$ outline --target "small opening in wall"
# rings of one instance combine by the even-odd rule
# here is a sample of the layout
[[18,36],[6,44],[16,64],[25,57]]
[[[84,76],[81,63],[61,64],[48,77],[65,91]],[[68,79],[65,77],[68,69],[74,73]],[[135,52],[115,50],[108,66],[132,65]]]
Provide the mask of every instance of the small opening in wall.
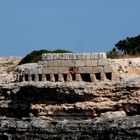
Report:
[[101,73],[95,73],[95,76],[97,80],[101,80]]
[[50,74],[46,74],[46,77],[47,81],[50,81]]
[[29,75],[27,74],[25,74],[25,81],[29,81]]
[[72,81],[76,81],[76,74],[71,74],[72,78]]
[[106,78],[106,79],[111,80],[112,80],[112,73],[110,72],[106,73],[105,72]]
[[58,80],[58,74],[54,74],[55,81],[57,82]]
[[19,80],[19,82],[23,81],[23,75],[20,75]]
[[42,81],[42,74],[37,75],[39,76],[39,81]]
[[34,81],[35,81],[35,74],[32,74],[31,76],[31,80]]
[[66,82],[67,80],[67,74],[63,74],[64,81]]
[[91,82],[90,74],[81,74],[81,77],[83,81],[87,82]]

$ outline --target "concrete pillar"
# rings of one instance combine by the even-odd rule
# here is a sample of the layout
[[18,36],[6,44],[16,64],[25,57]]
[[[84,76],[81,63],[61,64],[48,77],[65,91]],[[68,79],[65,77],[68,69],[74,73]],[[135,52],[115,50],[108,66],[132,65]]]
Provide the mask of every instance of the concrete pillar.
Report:
[[39,81],[39,79],[38,74],[35,74],[35,82]]
[[55,79],[54,74],[50,74],[50,80],[51,82],[55,82]]
[[97,82],[97,80],[95,74],[90,74],[91,82]]
[[106,78],[105,73],[102,72],[101,75],[101,81],[104,81]]
[[67,80],[68,82],[72,82],[72,78],[71,74],[67,74]]
[[22,77],[22,81],[25,81],[25,74],[23,74]]
[[28,76],[28,80],[31,81],[32,81],[32,78],[30,73]]
[[64,82],[64,78],[62,74],[58,74],[58,81],[60,82]]
[[80,74],[76,74],[76,81],[82,81],[81,75]]
[[46,81],[46,77],[45,74],[42,74],[42,81]]

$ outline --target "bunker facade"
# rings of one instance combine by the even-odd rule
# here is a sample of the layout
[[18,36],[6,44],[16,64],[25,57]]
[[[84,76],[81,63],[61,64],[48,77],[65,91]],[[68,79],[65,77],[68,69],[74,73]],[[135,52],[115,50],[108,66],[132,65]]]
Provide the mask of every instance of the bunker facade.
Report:
[[95,82],[109,80],[117,80],[116,71],[114,65],[111,60],[106,58],[106,53],[48,53],[46,54],[42,54],[42,60],[35,64],[30,65],[25,65],[17,67],[16,71],[17,79],[18,82],[25,81],[42,81],[61,82],[72,82],[76,81]]

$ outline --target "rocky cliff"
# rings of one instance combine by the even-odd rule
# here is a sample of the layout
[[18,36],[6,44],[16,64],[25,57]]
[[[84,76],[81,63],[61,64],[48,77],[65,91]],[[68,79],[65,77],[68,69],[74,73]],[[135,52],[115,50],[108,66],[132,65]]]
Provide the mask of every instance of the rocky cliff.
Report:
[[0,138],[3,139],[3,137],[9,139],[38,139],[36,140],[45,139],[86,139],[112,139],[110,140],[119,139],[140,139],[140,84],[140,78],[135,81],[123,82],[118,83],[102,82],[96,84],[83,82],[79,83],[65,83],[37,82],[39,83],[29,82],[5,84],[0,86],[0,113],[1,119],[0,134]]
[[14,119],[8,118],[1,118],[0,121],[0,139],[5,140],[57,140],[139,140],[140,136],[140,116],[135,116],[131,117],[127,117],[110,119],[105,118],[98,120],[98,117],[94,120],[88,121],[78,120],[80,121],[65,121],[67,120],[61,121],[51,121],[51,122],[45,119],[33,117],[33,118]]
[[123,59],[111,60],[116,64],[116,68],[119,74],[120,81],[110,82],[109,81],[96,83],[80,82],[76,82],[70,83],[64,82],[60,83],[58,82],[54,83],[50,82],[26,82],[16,83],[12,82],[14,78],[13,71],[14,67],[17,65],[21,58],[11,57],[0,58],[0,73],[1,71],[0,79],[0,83],[6,83],[4,84],[0,84],[0,140],[43,140],[47,139],[52,140],[104,140],[123,140],[139,140],[140,138],[140,67],[140,63],[139,58],[135,59]]

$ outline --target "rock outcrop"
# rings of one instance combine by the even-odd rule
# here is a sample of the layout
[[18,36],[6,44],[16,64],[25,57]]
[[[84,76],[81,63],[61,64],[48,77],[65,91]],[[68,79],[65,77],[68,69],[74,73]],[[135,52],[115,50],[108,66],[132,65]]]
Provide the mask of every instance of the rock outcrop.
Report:
[[0,84],[3,83],[7,83],[12,82],[16,79],[15,78],[13,73],[15,68],[18,64],[19,62],[22,58],[23,57],[9,56],[7,57],[0,57]]
[[[105,140],[103,139],[112,140],[123,140],[121,139],[129,140],[131,139],[136,140],[140,140],[140,72],[140,68],[139,59],[135,62],[133,58],[129,60],[114,60],[116,65],[115,67],[119,74],[120,78],[120,82],[114,81],[100,81],[96,83],[88,82],[50,82],[46,81],[36,82],[31,81],[25,82],[17,83],[9,81],[6,85],[6,82],[2,80],[4,84],[0,84],[0,140],[35,140],[53,139],[62,140]],[[13,60],[10,64],[2,62],[0,67],[2,72],[6,71],[5,75],[9,76],[9,68],[13,75],[13,66],[15,67],[18,62]],[[37,66],[33,64],[34,68]]]
[[126,59],[112,59],[112,62],[116,64],[116,68],[119,73],[120,79],[120,80],[125,81],[133,81],[137,78],[140,78],[140,58],[128,58]]
[[130,117],[110,119],[103,118],[103,119],[96,118],[96,119],[88,121],[78,120],[80,121],[65,121],[67,120],[61,121],[51,121],[51,122],[45,119],[33,117],[33,118],[14,119],[8,118],[1,118],[0,121],[0,139],[5,140],[34,140],[132,140],[139,140],[140,136],[140,116],[132,116],[134,117]]
[[13,139],[29,139],[29,138],[38,140],[43,139],[77,139],[97,139],[133,139],[137,140],[140,136],[140,116],[140,80],[135,81],[116,83],[106,82],[108,83],[101,82],[96,84],[84,82],[67,83],[39,82],[28,82],[5,84],[0,86],[0,114],[1,118],[0,135],[1,138],[6,137]]
[[[83,116],[91,118],[96,116],[100,116],[100,114],[109,111],[125,111],[127,115],[135,115],[139,114],[140,100],[140,80],[137,81],[123,83],[106,83],[102,82],[97,84],[81,82],[81,83],[77,82],[73,83],[54,83],[50,82],[34,83],[33,82],[29,83],[28,82],[22,83],[16,83],[6,84],[0,87],[1,103],[0,101],[1,112],[6,111],[7,109],[7,113],[13,112],[17,112],[16,114],[20,116],[20,111],[23,117],[28,117],[24,114],[31,114],[35,116],[44,116],[48,117],[48,116],[52,117],[65,116]],[[9,112],[9,108],[11,111]]]

